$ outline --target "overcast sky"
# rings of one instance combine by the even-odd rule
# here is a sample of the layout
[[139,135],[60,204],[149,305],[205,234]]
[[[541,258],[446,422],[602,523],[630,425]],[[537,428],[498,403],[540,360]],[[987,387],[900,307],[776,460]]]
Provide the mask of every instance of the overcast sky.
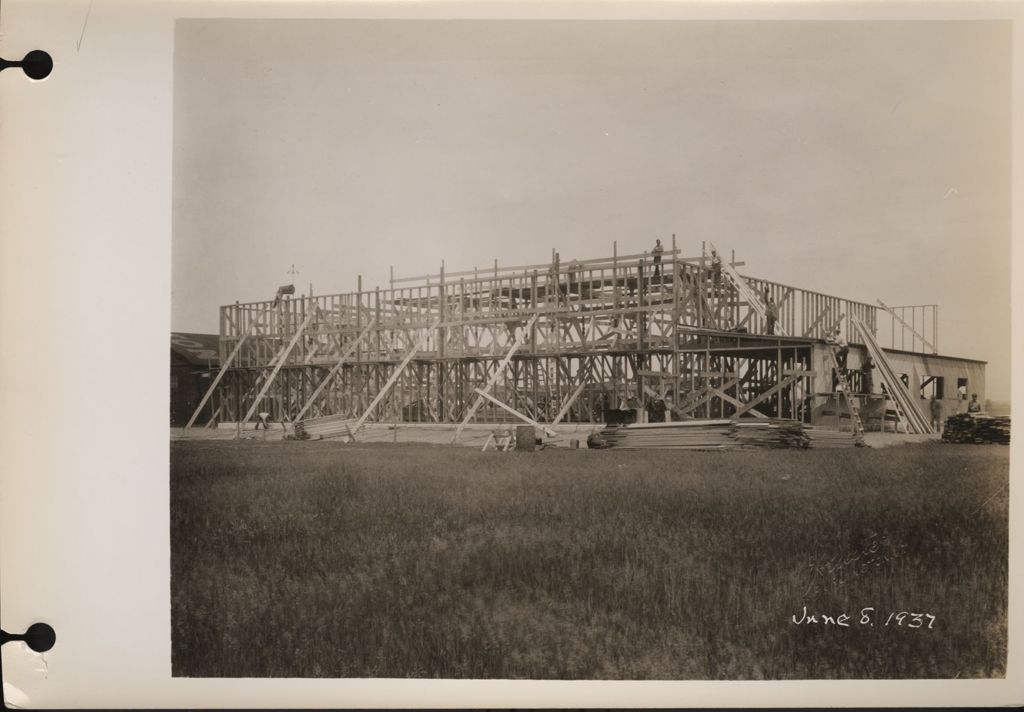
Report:
[[354,290],[359,273],[366,289],[387,284],[390,265],[398,277],[437,271],[443,258],[449,271],[489,265],[543,263],[555,247],[564,260],[608,256],[616,239],[621,253],[639,252],[674,233],[683,252],[698,255],[702,239],[736,252],[744,273],[858,300],[896,304],[939,303],[941,352],[988,360],[988,397],[1008,400],[1010,275],[1010,27],[1008,23],[936,22],[313,21],[184,20],[176,30],[172,328],[178,331],[217,332],[219,304],[270,299],[279,285],[294,281],[298,292],[334,293]]

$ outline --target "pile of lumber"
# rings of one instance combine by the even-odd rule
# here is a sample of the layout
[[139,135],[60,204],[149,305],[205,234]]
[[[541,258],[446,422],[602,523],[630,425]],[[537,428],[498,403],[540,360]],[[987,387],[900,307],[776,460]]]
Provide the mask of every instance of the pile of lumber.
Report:
[[626,449],[751,450],[756,449],[788,449],[852,447],[863,444],[863,440],[850,432],[819,430],[798,421],[770,419],[744,419],[734,420],[723,419],[719,420],[694,420],[665,423],[618,425],[606,427],[593,440],[592,446]]
[[942,436],[943,441],[957,443],[973,443],[977,444],[990,443],[1009,444],[1010,438],[1010,416],[993,416],[965,413],[951,416],[947,418]]
[[805,426],[804,432],[809,442],[807,447],[815,449],[845,448],[865,445],[862,438],[857,436],[854,432],[819,429],[812,426]]
[[801,422],[788,420],[772,420],[758,419],[734,421],[731,430],[730,435],[737,449],[784,448],[804,448],[808,446],[808,441]]
[[294,427],[295,436],[300,439],[325,438],[349,435],[349,428],[357,420],[340,414],[309,419],[296,421]]
[[623,449],[730,449],[735,447],[735,442],[731,436],[732,421],[725,419],[718,420],[697,420],[663,423],[636,424],[608,426],[599,433],[607,447]]

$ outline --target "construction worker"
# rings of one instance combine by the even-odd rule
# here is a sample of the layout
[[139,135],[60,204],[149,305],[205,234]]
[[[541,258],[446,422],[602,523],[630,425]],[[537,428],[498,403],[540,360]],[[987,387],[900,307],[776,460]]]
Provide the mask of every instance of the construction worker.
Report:
[[837,325],[834,331],[834,342],[837,348],[836,353],[836,358],[840,368],[843,370],[844,374],[847,369],[847,358],[849,351],[848,343],[842,334],[841,327]]
[[721,281],[722,269],[722,262],[716,250],[712,248],[711,255],[712,260],[711,265],[712,277],[715,293],[717,294]]
[[778,318],[778,308],[773,298],[769,298],[766,309],[766,333],[770,335],[775,333],[775,328]]
[[938,399],[936,395],[932,395],[930,403],[931,424],[936,433],[940,433],[941,435],[943,424],[943,409],[942,402]]
[[577,281],[577,277],[581,269],[581,264],[574,258],[569,264],[568,274],[569,286],[569,291],[573,293],[578,292]]
[[272,306],[276,307],[280,304],[282,296],[287,295],[294,295],[295,291],[294,285],[290,284],[288,285],[284,285],[278,288]]
[[847,359],[849,348],[847,343],[841,332],[841,327],[837,324],[833,329],[828,332],[825,341],[833,348],[838,368],[833,369],[833,390],[836,390],[836,384],[838,384],[840,379],[840,374],[845,377],[847,369]]
[[654,270],[654,276],[660,278],[661,274],[661,261],[664,250],[661,243],[660,239],[656,239],[656,243],[652,251]]
[[561,282],[561,267],[560,254],[556,252],[550,269],[548,278],[549,284],[553,286],[553,291],[551,292],[555,297],[555,302],[560,304],[560,297],[567,294],[567,287]]
[[872,358],[868,356],[863,363],[861,367],[861,386],[862,392],[869,395],[873,393],[873,376],[872,372],[875,368]]
[[982,411],[982,407],[980,403],[977,399],[979,395],[975,394],[972,394],[972,398],[968,405],[967,412],[970,413],[979,413]]

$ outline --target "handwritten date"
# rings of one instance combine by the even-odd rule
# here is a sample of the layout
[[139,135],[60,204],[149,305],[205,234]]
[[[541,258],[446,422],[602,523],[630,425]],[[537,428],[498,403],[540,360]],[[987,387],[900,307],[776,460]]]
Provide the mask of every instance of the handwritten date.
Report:
[[792,623],[796,625],[813,625],[847,627],[854,625],[869,626],[874,626],[876,622],[884,620],[881,626],[930,629],[934,629],[936,616],[929,613],[919,613],[908,611],[892,611],[886,617],[884,613],[878,613],[874,607],[863,607],[859,612],[851,614],[844,612],[836,614],[829,614],[818,612],[810,613],[805,605],[799,615],[795,614],[791,616]]

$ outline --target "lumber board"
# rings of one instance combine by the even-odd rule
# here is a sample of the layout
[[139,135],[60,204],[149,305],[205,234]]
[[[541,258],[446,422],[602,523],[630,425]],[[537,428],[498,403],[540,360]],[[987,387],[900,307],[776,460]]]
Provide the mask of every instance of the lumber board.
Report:
[[553,437],[557,435],[555,431],[545,426],[530,418],[524,414],[478,388],[474,391],[479,394],[499,407],[525,422],[543,430]]
[[630,450],[655,449],[682,450],[741,450],[795,448],[853,448],[864,444],[849,432],[832,431],[814,428],[799,421],[783,419],[758,419],[732,418],[728,419],[700,419],[681,422],[608,426],[597,434],[598,446]]

